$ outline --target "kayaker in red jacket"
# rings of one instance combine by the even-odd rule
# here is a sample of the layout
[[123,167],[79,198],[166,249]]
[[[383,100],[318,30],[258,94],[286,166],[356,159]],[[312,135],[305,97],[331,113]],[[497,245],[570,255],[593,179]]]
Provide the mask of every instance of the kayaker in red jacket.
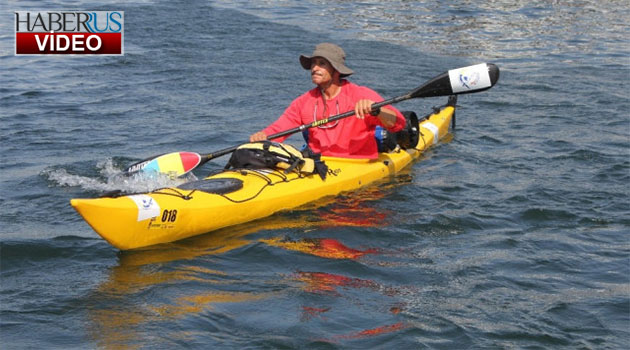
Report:
[[[355,116],[342,119],[317,127],[308,129],[308,144],[312,151],[327,156],[350,158],[378,158],[378,152],[374,134],[375,126],[379,125],[394,133],[405,127],[405,120],[401,112],[391,106],[381,107],[376,117],[370,114],[372,104],[384,100],[379,94],[369,88],[357,85],[344,79],[354,72],[345,65],[345,53],[339,46],[329,43],[322,43],[317,45],[311,56],[300,55],[300,62],[303,68],[311,71],[311,80],[317,87],[305,93],[294,100],[279,118],[265,129],[250,136],[250,142],[266,140],[267,136],[351,110],[355,110]],[[278,142],[284,141],[288,136],[273,139]]]

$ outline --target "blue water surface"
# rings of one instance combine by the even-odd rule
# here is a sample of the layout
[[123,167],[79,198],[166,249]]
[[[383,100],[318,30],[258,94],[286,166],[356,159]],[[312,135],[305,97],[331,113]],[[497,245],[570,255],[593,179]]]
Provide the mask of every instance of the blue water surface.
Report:
[[[90,2],[80,1],[20,1],[0,4],[4,20],[0,22],[0,175],[0,347],[9,349],[54,348],[169,349],[173,348],[282,349],[624,349],[630,341],[630,101],[627,84],[630,79],[630,7],[624,1],[470,1],[410,2],[398,0],[372,2],[304,1],[134,1]],[[348,193],[258,221],[147,249],[120,252],[101,239],[68,204],[72,197],[94,197],[111,190],[142,191],[170,184],[121,181],[111,176],[133,162],[157,154],[174,151],[209,152],[238,144],[277,118],[291,100],[313,86],[297,59],[325,40],[344,46],[354,82],[372,87],[385,97],[397,96],[450,69],[490,61],[502,68],[499,84],[487,92],[460,96],[454,135],[424,155],[420,161],[397,176],[354,193]],[[125,55],[120,57],[14,56],[14,10],[120,10],[125,12]],[[447,101],[444,97],[401,102],[398,108],[425,113]],[[195,171],[196,178],[222,168],[226,159],[218,159]],[[288,141],[300,146],[299,136]]]

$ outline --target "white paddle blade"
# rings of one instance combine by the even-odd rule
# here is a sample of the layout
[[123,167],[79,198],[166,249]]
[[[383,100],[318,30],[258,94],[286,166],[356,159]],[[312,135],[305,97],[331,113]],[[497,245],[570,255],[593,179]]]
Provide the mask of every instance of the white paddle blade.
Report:
[[496,79],[491,79],[490,72],[493,67],[486,63],[479,64],[451,70],[448,73],[452,90],[454,94],[459,94],[490,88],[493,84],[493,80],[499,79],[497,75]]

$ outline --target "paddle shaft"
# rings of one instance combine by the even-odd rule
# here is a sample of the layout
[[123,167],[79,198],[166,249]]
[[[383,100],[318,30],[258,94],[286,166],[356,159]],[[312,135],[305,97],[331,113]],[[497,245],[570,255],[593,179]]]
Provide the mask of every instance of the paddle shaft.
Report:
[[[421,86],[403,95],[379,102],[372,105],[372,109],[375,110],[381,107],[414,98],[456,95],[483,91],[488,89],[495,85],[499,77],[499,70],[496,65],[489,63],[485,63],[477,65],[451,70],[438,75]],[[306,124],[268,136],[267,139],[270,140],[300,132],[310,128],[320,126],[330,122],[349,117],[355,115],[355,110],[346,112],[308,124]],[[195,168],[215,158],[231,153],[241,145],[237,145],[221,150],[203,155],[200,155],[200,162]],[[144,163],[148,163],[152,158],[145,161],[136,163],[128,169],[128,173],[138,171]]]
[[[306,130],[310,128],[320,126],[328,123],[334,121],[349,117],[354,115],[355,111],[353,110],[313,122],[313,123],[301,125],[297,127],[274,134],[267,136],[267,139],[270,140],[289,135]],[[201,161],[200,165],[212,159],[231,153],[241,145],[237,146],[234,146],[211,153],[203,155]],[[412,97],[405,95],[372,104],[372,109],[374,110],[384,106],[412,98]]]
[[[377,109],[381,107],[414,98],[425,97],[432,97],[454,95],[484,91],[492,87],[498,81],[499,75],[499,69],[495,64],[487,63],[448,71],[438,75],[421,86],[403,95],[379,102],[372,105],[373,110]],[[330,122],[345,118],[354,115],[356,111],[349,111],[337,115],[274,134],[268,136],[267,139],[270,140],[306,130],[310,128],[320,126]],[[200,165],[212,159],[232,152],[240,146],[234,146],[219,151],[203,155]],[[462,76],[469,72],[473,72],[470,79],[463,80]],[[459,83],[456,78],[460,79]]]

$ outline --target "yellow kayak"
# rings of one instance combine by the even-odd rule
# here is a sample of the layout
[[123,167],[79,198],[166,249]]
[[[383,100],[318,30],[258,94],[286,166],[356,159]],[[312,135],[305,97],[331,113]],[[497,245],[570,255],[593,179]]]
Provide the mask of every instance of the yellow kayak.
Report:
[[322,157],[329,170],[324,181],[318,174],[307,175],[270,169],[240,169],[228,170],[177,187],[165,188],[146,193],[122,196],[114,198],[72,199],[71,204],[92,228],[102,237],[116,248],[126,250],[179,240],[219,229],[269,216],[279,211],[295,208],[327,196],[334,196],[346,191],[351,191],[396,174],[416,159],[426,150],[448,134],[455,112],[455,95],[446,105],[420,122],[420,138],[415,148],[399,149],[386,153],[380,153],[377,160]]

